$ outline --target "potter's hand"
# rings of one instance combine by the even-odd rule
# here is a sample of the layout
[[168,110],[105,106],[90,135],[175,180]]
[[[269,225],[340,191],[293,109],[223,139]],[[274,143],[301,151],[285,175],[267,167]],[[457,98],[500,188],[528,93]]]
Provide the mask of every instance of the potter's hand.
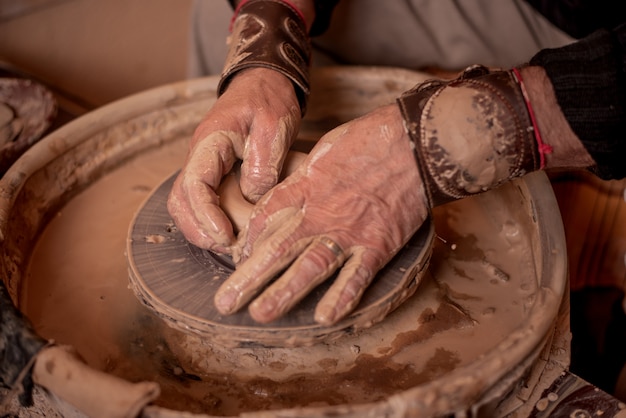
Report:
[[379,270],[396,254],[415,232],[427,216],[427,207],[416,164],[398,107],[390,105],[335,129],[324,136],[295,173],[269,192],[254,208],[248,228],[241,241],[244,261],[221,287],[215,297],[216,306],[222,314],[233,313],[256,296],[258,291],[278,274],[279,278],[249,305],[250,315],[259,322],[269,322],[284,314],[315,287],[333,274],[337,269],[341,270],[336,280],[317,306],[314,319],[321,324],[333,324],[354,309],[364,291]]
[[[215,300],[218,310],[225,314],[235,311],[250,300],[277,274],[278,279],[250,304],[249,310],[255,321],[268,322],[282,315],[315,286],[340,268],[338,277],[316,308],[315,319],[322,324],[333,324],[352,310],[377,271],[395,254],[423,222],[430,207],[492,189],[512,179],[543,167],[565,167],[565,161],[575,163],[569,167],[589,167],[593,161],[566,123],[544,71],[539,68],[505,71],[489,71],[486,67],[472,66],[455,80],[426,82],[404,93],[395,105],[383,107],[362,118],[339,127],[324,136],[297,171],[268,193],[255,208],[241,243],[244,261],[218,291]],[[531,115],[533,106],[542,117],[537,123]],[[524,88],[523,76],[527,76],[528,90]]]
[[286,154],[298,130],[301,117],[301,110],[292,84],[284,75],[269,69],[255,68],[243,71],[231,80],[228,88],[209,111],[194,133],[186,161],[173,186],[168,202],[168,209],[177,226],[189,241],[202,248],[228,253],[235,238],[231,222],[219,206],[219,197],[216,192],[223,176],[230,171],[237,160],[242,160],[240,185],[243,195],[254,203],[276,183]]

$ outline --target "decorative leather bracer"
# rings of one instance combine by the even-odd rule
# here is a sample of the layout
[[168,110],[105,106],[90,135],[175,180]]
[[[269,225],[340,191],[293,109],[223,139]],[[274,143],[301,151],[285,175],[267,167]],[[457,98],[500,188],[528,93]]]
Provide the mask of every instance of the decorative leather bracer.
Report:
[[519,82],[512,71],[490,71],[484,66],[473,66],[465,70],[462,75],[451,81],[432,80],[421,84],[406,92],[397,100],[412,142],[430,208],[474,194],[492,189],[509,180],[540,168],[540,158],[533,126]]
[[238,9],[236,18],[233,23],[232,32],[228,39],[229,45],[229,51],[218,87],[218,95],[223,94],[232,78],[236,73],[243,69],[253,67],[264,67],[273,69],[285,75],[293,82],[300,105],[302,116],[305,112],[307,100],[310,92],[309,75],[309,68],[311,53],[311,48],[305,24],[298,12],[286,3],[279,0],[248,0]]

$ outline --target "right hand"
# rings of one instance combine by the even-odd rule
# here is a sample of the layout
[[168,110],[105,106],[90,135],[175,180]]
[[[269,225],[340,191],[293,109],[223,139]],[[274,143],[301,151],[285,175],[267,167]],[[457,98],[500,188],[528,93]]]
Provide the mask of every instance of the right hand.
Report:
[[213,105],[197,128],[192,138],[188,155],[183,167],[174,184],[168,200],[168,210],[174,221],[188,241],[199,247],[223,253],[231,253],[231,246],[235,241],[234,231],[230,220],[220,207],[217,192],[223,176],[230,171],[237,160],[242,160],[240,185],[243,196],[253,203],[257,201],[277,183],[285,157],[299,129],[301,113],[297,97],[291,81],[281,74],[271,69],[255,68],[244,70],[235,76],[224,93]]
[[398,105],[390,104],[379,108],[359,118],[346,123],[325,134],[295,171],[263,197],[255,206],[247,226],[239,239],[241,261],[234,272],[221,286],[215,295],[215,306],[223,316],[233,313],[252,301],[248,308],[252,319],[267,324],[283,315],[318,285],[339,270],[338,276],[316,307],[315,320],[324,325],[334,324],[355,308],[376,274],[404,245],[428,216],[427,201],[409,138]]

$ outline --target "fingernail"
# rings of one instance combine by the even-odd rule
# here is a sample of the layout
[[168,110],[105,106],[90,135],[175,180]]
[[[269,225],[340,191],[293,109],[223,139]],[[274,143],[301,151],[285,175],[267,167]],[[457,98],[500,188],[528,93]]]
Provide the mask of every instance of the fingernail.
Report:
[[335,323],[337,314],[337,310],[333,307],[327,306],[320,307],[318,306],[315,313],[314,317],[316,322],[322,325],[331,325]]
[[250,305],[249,310],[252,317],[256,320],[260,322],[266,322],[273,319],[275,313],[276,307],[276,302],[274,298],[267,298],[261,300],[257,299],[253,301]]
[[257,203],[263,196],[263,194],[255,192],[254,192],[252,193],[251,193],[246,196],[247,200],[253,203]]
[[226,315],[232,313],[236,304],[238,296],[238,291],[231,289],[229,289],[222,292],[217,292],[215,299],[215,305],[217,310],[222,314]]

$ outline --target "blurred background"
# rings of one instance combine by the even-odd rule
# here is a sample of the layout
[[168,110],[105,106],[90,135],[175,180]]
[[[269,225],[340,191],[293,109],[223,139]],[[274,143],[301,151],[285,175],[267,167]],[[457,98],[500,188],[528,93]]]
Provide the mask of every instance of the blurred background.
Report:
[[94,108],[114,100],[151,87],[184,79],[186,75],[189,22],[191,0],[13,0],[0,0],[0,67],[25,72],[85,107]]
[[[149,88],[182,80],[188,77],[192,0],[0,0],[0,76],[22,76],[38,81],[53,91],[58,102],[59,114],[56,126],[104,104]],[[623,366],[626,355],[626,323],[624,293],[626,286],[626,181],[603,182],[585,173],[561,173],[551,176],[565,226],[569,255],[573,341],[571,370],[626,401],[626,370]],[[207,0],[209,7],[228,7],[225,0]]]

